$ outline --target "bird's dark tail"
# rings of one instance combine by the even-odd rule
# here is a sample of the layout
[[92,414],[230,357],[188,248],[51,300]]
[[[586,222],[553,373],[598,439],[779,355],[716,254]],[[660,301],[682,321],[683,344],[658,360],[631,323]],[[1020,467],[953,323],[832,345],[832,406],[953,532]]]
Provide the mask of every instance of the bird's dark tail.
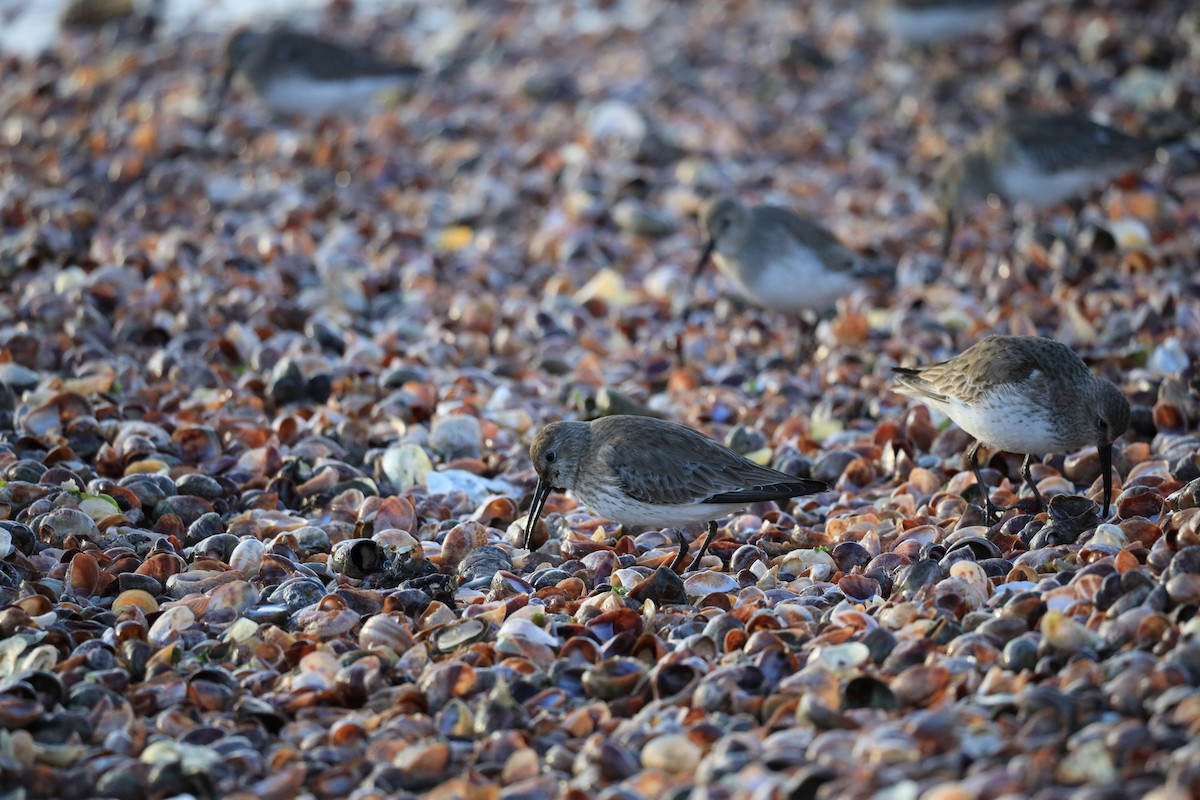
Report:
[[897,268],[896,263],[885,260],[869,260],[865,258],[860,258],[854,264],[851,273],[856,279],[885,283],[894,286]]

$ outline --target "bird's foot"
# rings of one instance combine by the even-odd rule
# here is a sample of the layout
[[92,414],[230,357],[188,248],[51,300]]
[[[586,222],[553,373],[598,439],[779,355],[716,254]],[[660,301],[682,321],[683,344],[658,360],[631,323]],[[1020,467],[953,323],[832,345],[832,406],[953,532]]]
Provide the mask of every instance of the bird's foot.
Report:
[[710,545],[717,533],[718,527],[715,521],[710,521],[705,536],[702,541],[700,548],[693,563],[698,565],[707,553]]
[[1046,505],[1037,503],[1034,498],[1022,498],[1007,506],[994,505],[989,498],[986,504],[986,514],[988,519],[992,524],[999,523],[1006,512],[1013,511],[1024,514],[1035,514],[1046,510]]
[[677,574],[682,574],[685,566],[688,560],[688,543],[680,530],[676,529],[675,532],[679,546],[677,554],[670,564],[669,569]]

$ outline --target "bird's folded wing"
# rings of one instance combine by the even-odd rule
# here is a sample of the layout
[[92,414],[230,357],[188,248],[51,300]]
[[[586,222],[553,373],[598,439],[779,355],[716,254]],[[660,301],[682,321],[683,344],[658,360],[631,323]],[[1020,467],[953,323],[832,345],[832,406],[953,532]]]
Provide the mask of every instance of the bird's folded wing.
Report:
[[419,68],[412,65],[396,63],[379,57],[364,49],[353,49],[314,37],[307,37],[305,44],[307,56],[305,60],[309,70],[318,78],[327,79],[340,79],[352,74],[381,76],[394,75],[398,77],[413,76],[422,72]]
[[632,499],[651,504],[746,503],[783,499],[802,494],[816,493],[827,488],[823,483],[788,476],[750,462],[719,459],[716,464],[711,461],[667,459],[660,454],[648,452],[640,454],[636,468],[629,463],[609,462],[623,492]]
[[896,367],[894,370],[896,382],[901,386],[904,393],[909,394],[919,399],[923,398],[940,403],[948,402],[949,398],[938,390],[930,381],[925,379],[918,369]]
[[629,498],[645,503],[659,505],[683,505],[702,502],[713,493],[713,481],[717,479],[717,473],[706,465],[693,462],[683,464],[659,458],[656,454],[647,453],[640,456],[637,464],[611,464],[621,489]]
[[1112,160],[1121,161],[1130,160],[1153,154],[1158,142],[1126,134],[1121,131],[1102,126],[1082,117],[1063,116],[1046,119],[1034,116],[1010,122],[1010,129],[1024,151],[1036,154],[1037,163],[1044,169],[1059,171],[1090,167]]
[[782,500],[795,496],[818,493],[829,488],[819,481],[811,481],[798,478],[790,481],[753,486],[712,495],[702,502],[713,504],[765,502]]

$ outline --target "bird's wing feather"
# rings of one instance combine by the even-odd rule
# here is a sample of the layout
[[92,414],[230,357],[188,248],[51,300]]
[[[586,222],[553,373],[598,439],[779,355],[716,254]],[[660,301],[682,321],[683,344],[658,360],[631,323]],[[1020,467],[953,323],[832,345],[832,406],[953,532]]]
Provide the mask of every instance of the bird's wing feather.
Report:
[[821,482],[795,478],[789,481],[753,486],[733,491],[715,494],[707,498],[702,502],[713,504],[777,501],[801,495],[812,494],[827,490],[828,486]]
[[724,504],[782,500],[795,496],[823,491],[827,487],[820,482],[794,478],[772,471],[761,477],[736,471],[730,466],[723,467],[699,462],[662,464],[662,468],[647,472],[644,461],[636,467],[629,464],[609,464],[618,477],[622,491],[633,499],[649,504],[680,505],[699,503]]
[[1043,384],[1053,381],[1076,380],[1090,376],[1087,366],[1062,344],[1049,339],[1037,337],[1024,337],[1024,347],[1011,347],[1005,342],[1006,336],[985,338],[953,359],[914,369],[897,368],[898,382],[933,402],[946,402],[949,397],[968,403],[975,402],[987,393],[1006,390],[1009,386],[1033,381]]
[[623,492],[635,500],[655,504],[740,503],[775,500],[822,491],[826,488],[823,483],[796,478],[745,459],[686,426],[673,425],[674,431],[668,443],[655,440],[655,427],[646,425],[647,436],[641,441],[644,446],[632,451],[628,446],[605,446],[599,455],[617,478]]
[[927,399],[934,402],[943,403],[948,402],[949,398],[938,390],[930,381],[923,377],[921,368],[912,368],[894,367],[895,378],[905,392],[919,399]]
[[824,247],[831,246],[844,247],[832,232],[819,223],[783,208],[768,205],[757,207],[754,211],[755,222],[761,225],[765,223],[782,227],[799,239],[815,247]]
[[819,223],[783,208],[767,205],[753,209],[754,221],[759,228],[775,226],[787,232],[793,239],[804,242],[808,247],[817,252],[825,268],[833,272],[844,272],[860,277],[870,277],[886,274],[886,270],[873,264],[845,246],[832,232]]
[[401,76],[418,74],[420,69],[411,65],[401,64],[379,58],[366,49],[354,49],[310,35],[293,33],[275,38],[273,45],[275,51],[272,57],[286,61],[293,59],[303,61],[305,68],[314,78],[329,80],[343,79],[349,75]]
[[1156,141],[1135,136],[1098,124],[1086,118],[1073,115],[1027,115],[1013,118],[1006,123],[1007,135],[1002,137],[1002,147],[1017,147],[1026,152],[1035,153],[1037,162],[1049,171],[1060,171],[1097,166],[1101,164],[1128,162],[1151,156],[1159,145]]

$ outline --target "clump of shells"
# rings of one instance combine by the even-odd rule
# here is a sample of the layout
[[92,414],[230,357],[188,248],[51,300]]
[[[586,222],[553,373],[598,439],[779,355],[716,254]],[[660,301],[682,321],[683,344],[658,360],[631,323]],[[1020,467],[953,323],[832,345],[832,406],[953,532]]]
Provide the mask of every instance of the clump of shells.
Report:
[[[845,4],[575,3],[552,15],[542,6],[467,4],[331,25],[431,67],[403,103],[357,119],[275,120],[245,94],[205,133],[207,77],[218,69],[220,36],[196,30],[145,44],[115,31],[65,33],[45,55],[4,60],[0,208],[0,782],[31,797],[685,797],[899,798],[1181,796],[1200,793],[1200,435],[1200,311],[1195,279],[1200,181],[1157,165],[1093,198],[1074,229],[1052,214],[1029,227],[991,213],[963,230],[957,262],[943,265],[924,187],[937,156],[1009,103],[1084,107],[1132,126],[1194,118],[1200,91],[1196,13],[1054,7],[1012,13],[1006,31],[927,49],[889,45]],[[609,413],[644,413],[683,420],[764,464],[828,482],[836,491],[727,518],[706,559],[675,575],[671,531],[620,529],[558,494],[522,549],[533,476],[525,449],[540,424]],[[1115,515],[1100,519],[1100,466],[1094,450],[1050,456],[1033,469],[1048,510],[1022,488],[1016,459],[995,453],[983,469],[996,504],[1016,507],[990,526],[963,456],[969,437],[890,390],[891,366],[948,357],[987,333],[1044,333],[1068,343],[1131,398],[1134,422],[1115,448]],[[850,297],[817,328],[813,357],[794,367],[795,321],[741,305],[717,277],[687,288],[699,244],[694,214],[706,198],[726,190],[781,201],[823,220],[850,245],[898,260],[898,286],[882,295]]]

